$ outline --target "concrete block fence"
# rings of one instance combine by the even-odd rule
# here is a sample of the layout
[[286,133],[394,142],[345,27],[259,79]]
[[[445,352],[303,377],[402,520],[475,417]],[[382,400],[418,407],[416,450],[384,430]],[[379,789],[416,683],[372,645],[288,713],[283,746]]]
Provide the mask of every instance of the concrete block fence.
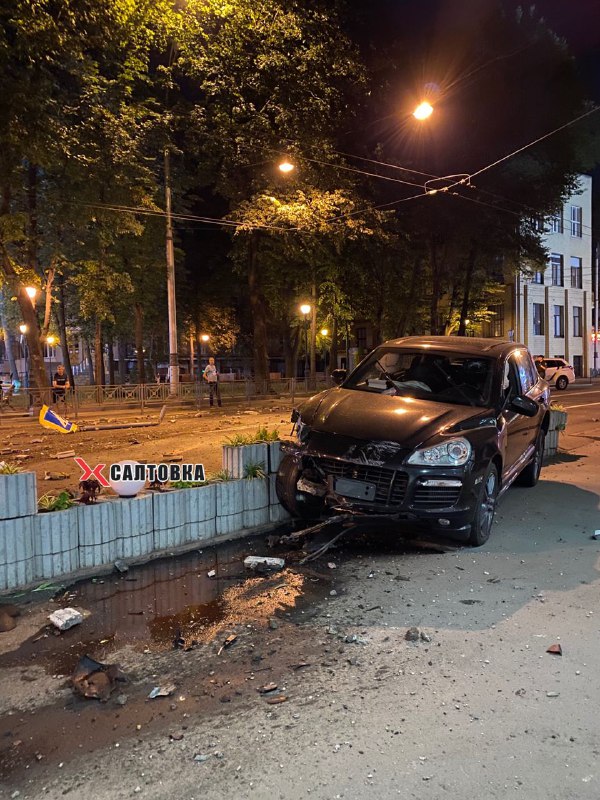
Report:
[[269,473],[264,479],[237,479],[194,488],[141,494],[133,498],[102,498],[94,505],[79,505],[63,511],[37,513],[36,474],[0,475],[0,592],[21,588],[38,581],[61,578],[64,574],[74,578],[77,572],[112,565],[116,560],[139,559],[197,543],[205,543],[216,537],[231,536],[275,526],[290,518],[279,503],[275,491],[275,472],[279,464],[279,442],[228,449],[249,451],[242,454],[228,453],[229,470],[242,475],[247,463],[262,462]]

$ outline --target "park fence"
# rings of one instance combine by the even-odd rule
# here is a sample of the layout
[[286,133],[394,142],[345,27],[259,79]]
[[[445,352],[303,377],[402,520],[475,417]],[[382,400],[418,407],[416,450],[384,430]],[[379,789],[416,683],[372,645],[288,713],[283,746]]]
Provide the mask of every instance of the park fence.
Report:
[[[116,407],[144,407],[160,406],[168,402],[176,402],[197,407],[207,406],[210,401],[209,386],[204,382],[179,382],[175,397],[171,393],[170,385],[165,383],[108,385],[101,386],[89,385],[77,386],[67,392],[63,400],[56,404],[75,416],[82,410]],[[332,383],[324,376],[318,376],[316,380],[291,378],[271,380],[263,392],[253,379],[230,380],[219,382],[219,389],[223,404],[228,405],[258,399],[294,398],[313,394],[326,388]],[[30,408],[40,407],[43,401],[53,400],[49,389],[46,396],[34,389],[23,389],[0,404],[0,412],[27,412]]]

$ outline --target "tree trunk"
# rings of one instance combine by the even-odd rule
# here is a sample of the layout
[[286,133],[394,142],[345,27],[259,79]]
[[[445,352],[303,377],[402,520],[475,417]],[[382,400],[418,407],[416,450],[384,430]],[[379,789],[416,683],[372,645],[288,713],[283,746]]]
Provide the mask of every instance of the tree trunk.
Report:
[[466,322],[468,315],[470,300],[470,294],[472,286],[476,259],[476,247],[473,243],[469,252],[466,272],[463,297],[460,320],[458,331],[459,336],[466,336]]
[[118,365],[119,381],[121,385],[126,383],[127,376],[126,353],[126,344],[125,335],[119,336],[117,345],[118,351]]
[[452,317],[458,300],[459,286],[459,282],[454,280],[448,310],[444,327],[444,335],[449,336],[452,331],[453,320]]
[[396,338],[407,335],[409,321],[414,315],[414,309],[417,296],[417,289],[422,270],[422,259],[419,255],[414,261],[413,270],[410,283],[409,292],[396,327]]
[[312,305],[310,331],[310,384],[312,389],[316,389],[316,337],[317,315],[317,291],[316,282],[313,277],[313,282],[311,287]]
[[114,356],[114,340],[112,335],[109,335],[107,340],[108,344],[108,366],[109,374],[108,383],[111,387],[115,385],[115,379]]
[[297,326],[292,329],[288,321],[285,325],[283,336],[283,344],[285,363],[285,378],[293,378],[297,377],[298,364],[297,363],[301,336],[300,335],[301,329]]
[[338,368],[338,327],[337,318],[334,316],[332,320],[332,327],[330,351],[329,367],[331,371]]
[[9,371],[12,378],[18,378],[18,373],[15,356],[14,348],[15,340],[13,332],[9,326],[4,304],[5,300],[5,293],[0,288],[0,324],[3,330],[6,355],[9,365]]
[[85,337],[84,342],[85,356],[87,361],[88,367],[88,377],[90,386],[95,384],[95,377],[94,370],[93,361],[90,343],[89,339]]
[[430,242],[431,285],[430,312],[430,331],[431,335],[437,335],[439,331],[439,312],[438,308],[441,291],[441,277],[437,251],[434,242]]
[[64,366],[71,386],[74,387],[74,378],[68,345],[66,326],[65,309],[64,276],[59,273],[56,276],[56,282],[58,294],[58,302],[54,304],[53,308],[58,329]]
[[102,386],[104,383],[104,365],[102,341],[102,322],[98,319],[96,319],[94,335],[94,351],[95,369],[94,369],[97,386]]
[[143,325],[143,308],[140,303],[134,304],[135,326],[135,341],[137,365],[137,383],[142,384],[146,383],[144,350]]
[[252,231],[250,235],[250,241],[248,265],[248,277],[249,299],[253,323],[253,344],[254,374],[257,393],[264,393],[268,390],[269,380],[269,365],[266,312],[266,302],[261,290],[258,267],[258,231]]

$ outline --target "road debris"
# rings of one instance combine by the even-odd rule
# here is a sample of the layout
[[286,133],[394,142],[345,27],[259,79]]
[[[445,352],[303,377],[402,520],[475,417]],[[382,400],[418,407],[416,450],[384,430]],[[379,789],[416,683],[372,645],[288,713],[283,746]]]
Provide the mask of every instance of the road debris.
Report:
[[285,566],[285,559],[265,556],[247,556],[244,560],[244,566],[246,569],[257,570],[282,570]]
[[194,761],[198,763],[203,763],[209,760],[211,756],[209,755],[211,754],[196,754],[194,757]]
[[0,605],[0,632],[7,632],[14,629],[16,625],[15,617],[19,616],[20,612],[16,606],[7,604],[3,605]]
[[168,738],[172,741],[180,741],[184,738],[184,734],[180,732],[175,732],[177,733],[170,733]]
[[356,634],[349,634],[344,637],[343,642],[350,644],[360,644],[365,645],[369,643],[368,639],[361,637]]
[[420,630],[416,627],[411,627],[406,631],[405,636],[405,640],[414,642],[419,641],[420,637]]
[[225,640],[219,649],[217,655],[220,655],[223,650],[229,648],[237,639],[237,634],[230,634]]
[[551,646],[547,648],[546,652],[553,655],[557,655],[562,656],[562,648],[560,644],[556,643],[551,645]]
[[207,572],[207,576],[208,578],[212,578],[216,577],[216,570],[213,569]]
[[68,473],[55,473],[45,470],[43,479],[46,481],[52,481],[65,480],[70,477]]
[[76,454],[75,455],[75,450],[67,450],[69,451],[64,451],[58,452],[52,457],[55,459],[59,459],[74,458]]
[[271,705],[275,705],[283,703],[287,701],[288,697],[284,695],[279,695],[275,696],[270,696],[265,698],[267,704]]
[[150,692],[147,697],[149,699],[154,699],[158,697],[166,697],[172,695],[176,689],[176,685],[172,684],[167,685],[154,687]]
[[560,693],[555,691],[549,691],[545,693],[548,698],[554,698],[558,697]]
[[71,682],[75,693],[89,699],[97,699],[101,702],[106,702],[118,682],[127,682],[127,677],[121,670],[119,665],[115,664],[110,665],[99,663],[85,654],[79,661],[71,678]]
[[120,573],[124,573],[128,572],[129,568],[128,564],[123,560],[118,560],[114,562],[114,566],[116,570]]
[[595,540],[600,540],[600,530],[595,530],[591,538]]
[[49,615],[48,620],[60,631],[65,631],[83,622],[83,614],[75,609],[71,608],[63,608],[56,611]]
[[256,690],[261,694],[266,694],[274,691],[278,689],[278,685],[272,682],[264,685],[260,687]]

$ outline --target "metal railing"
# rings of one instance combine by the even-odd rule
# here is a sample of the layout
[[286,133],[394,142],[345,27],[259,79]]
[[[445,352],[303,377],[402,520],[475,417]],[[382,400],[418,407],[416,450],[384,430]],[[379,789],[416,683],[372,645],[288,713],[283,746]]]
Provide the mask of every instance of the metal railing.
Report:
[[[44,392],[34,389],[20,389],[17,394],[6,396],[0,401],[0,413],[20,412],[25,414],[35,408],[39,409],[44,402],[56,408],[59,413],[71,413],[76,416],[81,409],[128,407],[139,407],[142,411],[145,407],[160,406],[166,403],[189,404],[197,407],[208,406],[210,401],[209,387],[206,382],[179,383],[176,396],[171,395],[169,384],[131,384],[96,386],[92,385],[77,386],[66,392],[64,398],[54,397],[51,389]],[[292,398],[314,394],[332,385],[328,379],[322,377],[314,381],[294,378],[286,379],[270,380],[264,392],[252,379],[229,380],[220,382],[219,387],[222,402],[227,405],[259,399]]]

